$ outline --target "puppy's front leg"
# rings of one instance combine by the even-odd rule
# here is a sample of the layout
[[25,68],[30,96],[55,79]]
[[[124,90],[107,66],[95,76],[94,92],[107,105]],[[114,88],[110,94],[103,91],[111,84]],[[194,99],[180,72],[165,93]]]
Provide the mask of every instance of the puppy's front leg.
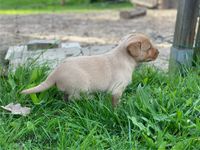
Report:
[[69,101],[69,95],[66,93],[64,93],[63,98],[64,101],[67,102]]
[[112,106],[115,107],[119,104],[121,95],[122,95],[122,91],[117,91],[119,92],[113,92],[112,95]]
[[112,95],[112,106],[115,107],[118,105],[120,97],[116,95]]

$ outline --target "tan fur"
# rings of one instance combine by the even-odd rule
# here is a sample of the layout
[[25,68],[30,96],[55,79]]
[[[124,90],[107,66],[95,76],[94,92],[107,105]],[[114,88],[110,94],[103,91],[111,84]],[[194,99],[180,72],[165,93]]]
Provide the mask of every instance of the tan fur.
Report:
[[126,86],[131,82],[132,74],[135,68],[138,63],[148,61],[155,60],[158,55],[158,50],[154,47],[146,36],[142,34],[130,34],[122,39],[119,43],[118,46],[109,52],[101,55],[89,56],[84,56],[74,57],[68,58],[56,68],[54,70],[47,78],[44,82],[37,86],[23,91],[20,93],[28,94],[40,92],[45,90],[55,85],[62,91],[64,91],[67,95],[72,96],[79,97],[80,92],[108,91],[112,91],[112,102],[113,106],[117,105],[122,94]]

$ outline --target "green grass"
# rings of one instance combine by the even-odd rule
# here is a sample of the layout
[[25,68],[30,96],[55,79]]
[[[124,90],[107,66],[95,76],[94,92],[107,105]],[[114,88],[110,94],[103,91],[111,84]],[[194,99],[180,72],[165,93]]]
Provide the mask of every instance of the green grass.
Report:
[[67,5],[61,6],[60,4],[60,0],[0,0],[0,14],[28,14],[47,13],[84,13],[89,12],[104,11],[111,10],[128,9],[132,8],[132,6],[129,2],[115,3],[107,3],[103,2],[99,3],[79,3],[69,2],[65,4]]
[[21,67],[17,69],[15,73],[9,73],[7,77],[0,77],[0,105],[5,105],[11,102],[19,102],[23,105],[28,106],[32,108],[31,114],[26,117],[12,115],[0,108],[0,149],[85,149],[101,149],[124,150],[158,149],[160,150],[169,149],[178,150],[193,149],[199,149],[200,145],[200,67],[195,70],[190,71],[187,76],[183,77],[179,75],[171,77],[164,73],[152,67],[142,67],[133,73],[133,81],[127,88],[124,93],[120,105],[113,111],[110,100],[111,96],[109,93],[97,93],[92,96],[82,95],[81,101],[67,103],[62,100],[62,93],[57,91],[55,87],[47,91],[36,95],[41,103],[40,105],[34,105],[29,95],[22,95],[18,93],[23,89],[41,82],[47,74],[48,68],[44,66],[40,68],[26,65],[28,67]]

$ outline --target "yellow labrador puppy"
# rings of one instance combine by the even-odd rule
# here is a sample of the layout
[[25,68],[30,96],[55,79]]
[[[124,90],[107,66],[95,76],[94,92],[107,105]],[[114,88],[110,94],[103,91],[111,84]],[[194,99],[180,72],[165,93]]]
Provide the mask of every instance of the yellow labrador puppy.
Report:
[[134,70],[138,63],[143,62],[151,61],[156,59],[159,53],[157,49],[152,45],[148,37],[142,34],[130,34],[122,39],[116,47],[109,52],[104,54],[92,56],[84,56],[74,57],[68,58],[56,68],[54,70],[47,78],[46,80],[37,86],[29,89],[24,90],[20,93],[28,94],[40,92],[45,90],[55,85],[62,91],[67,95],[71,97],[79,97],[80,92],[108,91],[112,91],[112,105],[115,106],[117,105],[122,94],[126,86],[131,82],[132,74]]

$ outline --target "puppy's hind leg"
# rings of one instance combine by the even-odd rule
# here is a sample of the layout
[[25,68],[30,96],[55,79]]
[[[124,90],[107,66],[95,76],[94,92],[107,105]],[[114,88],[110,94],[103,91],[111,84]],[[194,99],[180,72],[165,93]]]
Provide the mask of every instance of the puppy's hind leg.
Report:
[[73,100],[80,100],[80,95],[78,93],[69,95],[70,94],[64,93],[63,98],[63,99],[65,102],[69,102]]

